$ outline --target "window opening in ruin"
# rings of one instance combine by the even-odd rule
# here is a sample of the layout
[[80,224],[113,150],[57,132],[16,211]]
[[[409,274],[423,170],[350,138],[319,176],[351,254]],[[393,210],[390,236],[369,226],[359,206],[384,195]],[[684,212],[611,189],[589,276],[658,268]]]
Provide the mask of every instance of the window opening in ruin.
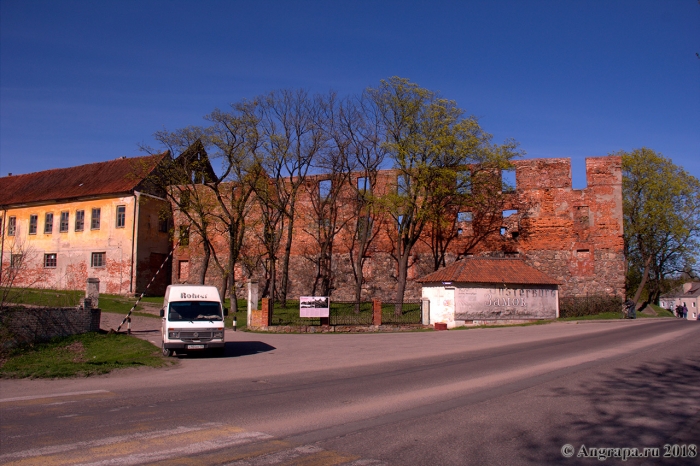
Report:
[[45,216],[45,224],[44,233],[47,234],[51,234],[53,229],[53,213],[46,213]]
[[189,227],[187,226],[181,225],[179,229],[179,235],[180,243],[179,241],[180,246],[185,246],[189,245]]
[[399,175],[397,178],[397,194],[400,196],[404,196],[408,195],[409,191],[409,183],[408,176],[406,175]]
[[584,227],[590,227],[590,211],[588,206],[575,206],[574,211],[574,220],[576,225]]
[[106,263],[106,252],[95,252],[91,253],[91,267],[104,267]]
[[11,268],[16,269],[22,268],[21,267],[23,260],[23,254],[11,254],[10,265]]
[[84,210],[77,210],[76,212],[75,227],[75,231],[83,231],[84,229],[84,223],[85,215]]
[[322,180],[318,182],[319,199],[323,201],[327,199],[330,195],[332,186],[332,181],[330,180]]
[[587,188],[587,179],[585,157],[573,157],[570,159],[571,167],[572,185],[572,189],[583,189]]
[[472,193],[472,187],[471,170],[463,170],[458,173],[456,184],[456,189],[457,193],[463,195],[467,195]]
[[30,215],[29,230],[29,234],[32,235],[36,234],[37,232],[38,219],[38,215]]
[[511,235],[512,239],[517,240],[519,236],[519,232],[518,231],[515,231],[511,232]]
[[584,259],[589,257],[590,255],[590,250],[588,249],[578,249],[576,252],[576,256],[579,258]]
[[169,223],[168,218],[161,218],[159,219],[158,230],[160,232],[167,233],[168,231],[168,225]]
[[399,232],[401,232],[404,220],[404,215],[399,215],[397,219],[397,228]]
[[463,212],[458,212],[457,217],[457,221],[461,223],[466,222],[471,222],[473,218],[472,214],[473,213],[469,211],[465,211]]
[[505,218],[509,217],[518,213],[518,210],[504,210],[502,213],[502,217]]
[[55,268],[57,265],[57,254],[53,253],[51,254],[44,254],[44,267],[47,268]]
[[181,281],[187,281],[189,277],[189,261],[185,260],[181,260],[178,264],[178,280]]
[[505,236],[507,232],[507,227],[500,227],[500,234],[501,236]]
[[463,235],[463,230],[462,228],[458,228],[457,231],[457,235]]
[[502,193],[510,193],[515,192],[516,186],[516,173],[514,169],[509,169],[507,170],[502,170],[501,174],[502,180]]
[[359,217],[357,224],[357,235],[358,239],[369,238],[372,234],[372,218],[366,217]]
[[357,180],[357,188],[361,193],[368,192],[370,191],[370,187],[369,178],[367,177],[358,177]]
[[69,226],[69,212],[67,211],[62,211],[60,215],[59,233],[60,232],[68,232]]
[[8,222],[8,233],[7,231],[8,236],[15,236],[16,232],[16,217],[12,216],[10,216]]
[[125,226],[126,212],[126,207],[123,205],[119,205],[116,209],[116,228],[124,228]]
[[91,211],[91,229],[94,230],[99,230],[100,228],[100,224],[101,208],[93,208]]
[[179,206],[180,210],[185,211],[189,209],[190,207],[191,202],[190,193],[189,191],[184,191],[180,193],[180,199]]

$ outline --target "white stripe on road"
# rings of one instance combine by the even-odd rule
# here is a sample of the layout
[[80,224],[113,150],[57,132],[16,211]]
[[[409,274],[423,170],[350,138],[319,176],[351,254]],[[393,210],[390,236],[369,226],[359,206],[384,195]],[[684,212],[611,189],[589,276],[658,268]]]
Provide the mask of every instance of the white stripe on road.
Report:
[[302,456],[306,456],[324,451],[322,448],[310,445],[303,446],[274,453],[255,458],[236,461],[228,464],[225,466],[259,466],[279,464]]
[[41,395],[27,396],[0,399],[0,403],[6,402],[21,401],[40,399],[47,399],[51,398],[72,396],[87,395],[102,393],[111,393],[107,390],[93,390],[89,391],[83,391]]
[[37,456],[42,456],[60,453],[80,449],[90,448],[118,443],[127,441],[149,439],[191,432],[205,429],[214,426],[221,424],[206,424],[196,427],[178,427],[174,429],[166,430],[109,437],[92,441],[85,441],[68,444],[52,446],[0,455],[0,462],[14,459],[18,459]]
[[81,463],[75,466],[98,466],[115,465],[124,466],[140,464],[148,462],[160,461],[178,457],[187,456],[218,449],[226,447],[238,446],[256,441],[271,439],[273,436],[259,432],[242,432],[222,437],[217,439],[194,443],[170,449],[147,453],[133,454],[124,457],[108,459],[95,462],[85,463]]

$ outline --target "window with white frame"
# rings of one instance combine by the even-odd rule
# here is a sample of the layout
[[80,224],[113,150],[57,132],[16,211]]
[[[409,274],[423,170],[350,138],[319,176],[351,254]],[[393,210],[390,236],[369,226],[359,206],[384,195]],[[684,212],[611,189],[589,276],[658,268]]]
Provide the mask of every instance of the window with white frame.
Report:
[[123,205],[119,205],[116,209],[116,228],[124,228],[125,226],[126,212],[126,207]]
[[69,226],[69,212],[67,211],[62,211],[60,215],[59,233],[60,231],[61,233],[68,232]]
[[104,267],[106,264],[106,252],[95,252],[91,253],[91,267]]
[[45,214],[45,222],[44,233],[47,234],[51,234],[53,230],[53,213],[50,212]]
[[49,253],[51,254],[44,254],[44,267],[47,268],[56,268],[57,264],[57,254],[53,253]]
[[32,214],[31,216],[30,214],[29,229],[29,234],[34,236],[37,232],[38,222],[38,215]]
[[91,214],[91,228],[92,230],[96,230],[100,229],[100,225],[101,209],[99,208],[93,208]]
[[83,210],[77,210],[76,212],[75,225],[75,231],[83,231],[84,229],[85,217],[85,211]]

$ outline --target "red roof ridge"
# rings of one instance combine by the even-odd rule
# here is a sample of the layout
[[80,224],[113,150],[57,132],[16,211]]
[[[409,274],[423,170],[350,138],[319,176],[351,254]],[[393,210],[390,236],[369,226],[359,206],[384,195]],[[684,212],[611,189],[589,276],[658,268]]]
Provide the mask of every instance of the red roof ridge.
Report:
[[430,282],[490,283],[507,284],[557,285],[561,284],[542,272],[527,264],[525,260],[520,258],[500,257],[468,257],[455,262],[445,267],[418,279],[417,282],[423,283]]
[[92,162],[75,166],[51,168],[34,172],[19,174],[14,173],[5,177],[0,177],[0,180],[4,178],[13,178],[23,176],[33,175],[39,173],[51,172],[65,170],[80,169],[80,168],[124,160],[135,161],[140,159],[144,159],[162,157],[166,156],[169,152],[167,149],[165,152],[133,157],[122,156],[112,159],[102,161]]
[[106,161],[90,163],[72,167],[58,168],[24,174],[0,177],[0,205],[5,206],[52,202],[83,197],[108,195],[122,193],[129,193],[136,189],[170,152],[166,151],[160,154],[132,157],[123,157]]

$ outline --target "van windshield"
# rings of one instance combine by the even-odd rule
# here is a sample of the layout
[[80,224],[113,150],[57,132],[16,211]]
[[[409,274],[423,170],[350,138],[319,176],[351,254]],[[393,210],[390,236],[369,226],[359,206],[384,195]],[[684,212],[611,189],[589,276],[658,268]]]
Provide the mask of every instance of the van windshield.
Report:
[[170,302],[168,319],[171,321],[209,321],[214,320],[219,321],[223,320],[219,302],[193,301],[192,302],[185,301],[181,302]]

